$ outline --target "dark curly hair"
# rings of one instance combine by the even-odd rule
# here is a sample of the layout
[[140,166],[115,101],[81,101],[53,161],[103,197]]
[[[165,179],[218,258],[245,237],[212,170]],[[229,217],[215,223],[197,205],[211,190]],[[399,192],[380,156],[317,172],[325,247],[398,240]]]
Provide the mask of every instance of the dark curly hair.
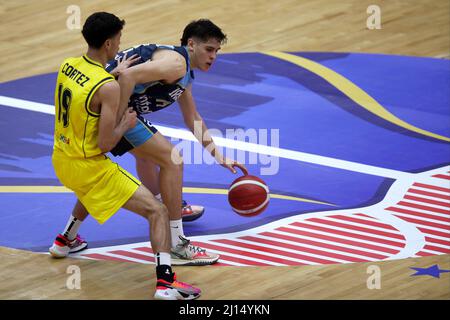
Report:
[[182,38],[180,40],[182,46],[186,46],[189,38],[194,37],[198,38],[203,41],[207,41],[208,39],[213,38],[217,40],[222,44],[226,42],[227,37],[220,28],[208,19],[200,19],[195,21],[190,22],[185,28],[183,32]]
[[83,26],[82,32],[83,36],[90,47],[98,49],[103,45],[106,40],[114,36],[120,32],[125,24],[125,20],[121,20],[113,14],[105,12],[96,12],[88,17],[85,22]]

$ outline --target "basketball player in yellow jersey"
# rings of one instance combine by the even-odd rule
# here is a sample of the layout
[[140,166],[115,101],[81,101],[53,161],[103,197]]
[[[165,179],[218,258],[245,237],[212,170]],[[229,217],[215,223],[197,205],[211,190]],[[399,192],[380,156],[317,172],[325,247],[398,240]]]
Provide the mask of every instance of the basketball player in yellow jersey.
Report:
[[[105,153],[110,151],[118,142],[126,131],[136,125],[136,113],[130,109],[118,115],[120,94],[120,87],[113,77],[105,71],[106,62],[114,58],[118,51],[122,29],[125,22],[114,15],[104,12],[98,12],[87,18],[82,33],[89,47],[87,53],[83,56],[64,60],[58,72],[55,94],[55,123],[54,146],[52,160],[56,175],[63,184],[74,192],[78,199],[77,206],[84,206],[101,225],[105,222],[122,207],[138,214],[147,219],[150,225],[150,242],[155,253],[157,281],[155,298],[169,300],[188,300],[198,298],[201,290],[184,283],[176,281],[176,277],[171,268],[169,218],[167,208],[159,201],[134,177],[108,158]],[[70,249],[71,241],[69,236],[60,233],[49,251],[53,257],[65,257]]]

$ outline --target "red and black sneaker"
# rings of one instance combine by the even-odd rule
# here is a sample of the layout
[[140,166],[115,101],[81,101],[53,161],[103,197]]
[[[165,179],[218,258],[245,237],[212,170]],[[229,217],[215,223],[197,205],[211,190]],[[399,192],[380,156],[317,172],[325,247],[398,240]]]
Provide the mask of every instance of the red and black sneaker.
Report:
[[199,297],[201,293],[200,289],[188,284],[183,282],[177,281],[175,273],[172,273],[173,277],[173,281],[172,282],[162,279],[157,279],[156,291],[154,297],[155,299],[164,300],[191,300],[195,299]]
[[76,239],[70,240],[62,234],[58,234],[53,244],[49,249],[50,254],[56,258],[62,258],[67,257],[69,253],[73,253],[81,251],[88,247],[88,243],[82,238],[77,234]]

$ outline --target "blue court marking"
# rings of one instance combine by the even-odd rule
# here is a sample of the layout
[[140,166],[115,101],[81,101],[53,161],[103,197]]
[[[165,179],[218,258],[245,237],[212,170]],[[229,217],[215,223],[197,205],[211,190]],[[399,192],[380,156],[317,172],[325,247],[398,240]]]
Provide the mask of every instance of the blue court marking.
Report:
[[[231,128],[280,129],[280,148],[304,152],[406,172],[419,172],[450,163],[450,148],[448,143],[419,135],[389,123],[367,112],[327,82],[310,72],[288,62],[257,53],[223,54],[209,73],[196,72],[193,90],[198,108],[210,128],[224,129]],[[224,195],[185,194],[184,198],[190,202],[205,205],[207,211],[199,220],[184,224],[186,234],[190,236],[243,230],[300,213],[360,207],[380,201],[393,181],[382,177],[280,158],[278,174],[264,177],[272,192],[333,203],[336,207],[303,202],[272,199],[268,209],[258,217],[244,218],[232,213]],[[420,128],[448,137],[450,132],[448,109],[450,92],[450,64],[447,60],[366,54],[294,53],[322,64],[346,77],[376,99],[381,105],[401,119]],[[0,186],[60,185],[54,174],[51,162],[53,131],[53,116],[45,114],[1,106],[0,129],[2,136],[0,143]],[[0,245],[38,251],[45,250],[64,226],[75,202],[74,194],[48,194],[0,193]],[[138,242],[148,240],[148,227],[143,219],[121,209],[110,221],[100,227],[91,217],[84,223],[80,232],[89,240],[91,247]],[[55,74],[46,74],[0,84],[0,95],[49,104],[53,103]],[[185,165],[184,186],[226,189],[235,177],[219,165]],[[183,122],[178,106],[173,106],[146,117],[155,124],[180,128]],[[135,175],[133,156],[127,155],[114,159]],[[258,175],[261,165],[249,165],[250,173]]]

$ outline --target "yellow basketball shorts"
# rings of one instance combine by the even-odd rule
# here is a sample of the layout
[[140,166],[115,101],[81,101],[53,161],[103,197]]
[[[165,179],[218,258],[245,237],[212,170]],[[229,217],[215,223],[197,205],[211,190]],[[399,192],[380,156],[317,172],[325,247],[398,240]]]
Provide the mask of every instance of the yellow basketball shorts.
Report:
[[58,178],[63,185],[73,191],[92,217],[95,218],[101,225],[105,222],[123,206],[132,196],[140,186],[141,182],[106,156],[102,155],[86,159],[77,159],[69,158],[59,152],[55,151],[52,157],[52,161],[55,172]]

